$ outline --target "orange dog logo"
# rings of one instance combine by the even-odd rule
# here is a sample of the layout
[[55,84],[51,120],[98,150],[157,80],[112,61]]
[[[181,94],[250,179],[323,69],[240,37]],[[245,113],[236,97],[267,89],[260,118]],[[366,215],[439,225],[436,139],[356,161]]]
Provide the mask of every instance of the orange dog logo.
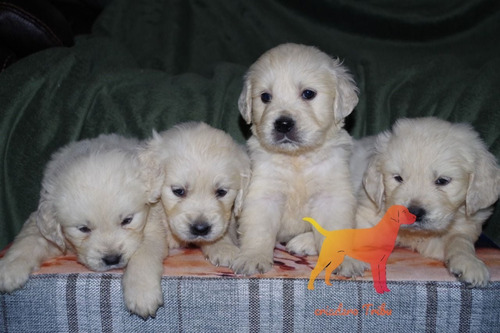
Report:
[[388,258],[393,250],[400,225],[405,224],[411,224],[415,222],[416,216],[410,213],[406,207],[399,205],[394,205],[389,208],[380,222],[372,228],[358,229],[348,229],[329,231],[322,228],[314,219],[306,217],[304,220],[312,224],[320,233],[326,237],[322,245],[316,266],[311,273],[307,289],[314,290],[314,281],[321,271],[325,268],[325,284],[331,285],[330,278],[332,273],[342,262],[346,254],[351,257],[370,264],[373,277],[375,292],[382,294],[390,291],[387,286],[386,281],[386,265]]

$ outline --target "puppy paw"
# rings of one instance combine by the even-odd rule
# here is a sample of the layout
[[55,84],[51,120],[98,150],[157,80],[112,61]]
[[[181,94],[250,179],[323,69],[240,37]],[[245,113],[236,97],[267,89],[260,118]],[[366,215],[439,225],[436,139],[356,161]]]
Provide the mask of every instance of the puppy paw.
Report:
[[365,263],[347,256],[345,256],[343,262],[338,266],[334,272],[335,274],[340,275],[346,277],[354,277],[363,276],[365,271],[368,267],[368,264]]
[[216,266],[221,266],[228,267],[232,264],[239,254],[239,248],[232,244],[224,243],[226,244],[216,244],[208,246],[203,247],[203,253],[212,264]]
[[483,287],[487,286],[490,277],[488,269],[484,263],[481,260],[474,256],[469,256],[463,255],[459,256],[454,256],[448,260],[447,265],[450,273],[457,277],[458,280],[467,283],[471,287]]
[[293,254],[302,255],[300,256],[307,255],[317,255],[318,253],[316,247],[314,236],[312,232],[307,232],[298,235],[289,241],[286,246],[287,251]]
[[0,292],[11,292],[24,286],[27,282],[29,278],[30,273],[32,269],[23,262],[19,260],[20,261],[10,261],[0,260]]
[[155,317],[158,308],[163,305],[163,295],[160,281],[149,276],[144,275],[137,280],[138,276],[134,277],[130,274],[125,274],[122,281],[123,289],[124,302],[129,311],[136,314],[145,319],[149,317]]
[[237,274],[247,275],[251,275],[260,273],[264,273],[272,269],[273,263],[273,258],[262,254],[240,254],[234,261],[232,265],[231,264],[231,269]]

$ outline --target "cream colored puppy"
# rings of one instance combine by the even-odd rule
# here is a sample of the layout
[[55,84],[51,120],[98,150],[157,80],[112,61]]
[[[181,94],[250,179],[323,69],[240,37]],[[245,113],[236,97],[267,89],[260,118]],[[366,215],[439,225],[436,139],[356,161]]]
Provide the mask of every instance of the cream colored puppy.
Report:
[[[39,267],[44,260],[61,255],[68,250],[76,254],[79,262],[94,271],[105,271],[111,269],[127,267],[123,277],[123,289],[125,303],[129,310],[143,317],[154,316],[158,307],[164,302],[160,282],[162,273],[165,244],[161,213],[149,214],[151,205],[159,196],[158,190],[147,188],[141,174],[141,168],[136,151],[138,142],[115,135],[108,135],[67,145],[53,155],[45,170],[38,209],[29,218],[5,256],[0,261],[0,291],[9,292],[22,287],[27,281],[31,272]],[[153,217],[147,222],[149,215]]]
[[408,207],[409,211],[418,217],[413,225],[401,227],[396,244],[414,249],[426,256],[444,261],[451,273],[457,276],[459,280],[475,286],[485,286],[490,278],[486,265],[475,254],[474,243],[480,235],[482,225],[492,212],[492,206],[498,198],[500,190],[500,172],[494,156],[488,151],[476,132],[467,124],[454,124],[434,118],[420,118],[416,119],[401,119],[396,122],[391,131],[384,132],[371,140],[364,140],[365,146],[375,142],[363,180],[363,188],[360,192],[360,205],[356,219],[358,228],[370,227],[375,224],[391,205],[402,205]]
[[177,247],[181,245],[194,244],[200,246],[205,256],[215,265],[228,266],[238,253],[235,219],[241,208],[243,198],[250,176],[250,162],[246,151],[227,134],[204,123],[191,122],[178,125],[160,134],[154,133],[141,157],[153,176],[152,181],[162,185],[161,201],[167,215],[169,234],[169,247]]
[[[358,101],[356,86],[351,76],[339,62],[313,47],[294,44],[282,44],[265,53],[249,68],[239,100],[240,112],[245,121],[250,124],[253,136],[247,141],[252,163],[252,177],[239,222],[241,253],[232,266],[236,273],[251,274],[268,271],[273,266],[273,250],[276,242],[288,242],[287,249],[291,252],[303,255],[314,255],[319,252],[324,237],[301,219],[305,217],[312,217],[326,230],[353,228],[356,201],[350,179],[349,160],[352,139],[344,129],[344,118],[352,112]],[[339,274],[348,276],[360,274],[364,264],[346,259]]]

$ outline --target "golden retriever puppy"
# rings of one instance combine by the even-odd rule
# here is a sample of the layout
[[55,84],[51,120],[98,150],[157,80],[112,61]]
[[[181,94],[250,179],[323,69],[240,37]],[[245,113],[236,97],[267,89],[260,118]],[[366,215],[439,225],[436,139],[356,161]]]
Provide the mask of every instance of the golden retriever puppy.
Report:
[[215,265],[228,266],[238,253],[235,219],[241,208],[243,198],[250,176],[250,161],[244,147],[240,146],[227,134],[204,123],[190,122],[181,124],[159,134],[154,133],[145,150],[141,155],[141,159],[148,168],[152,177],[151,181],[162,185],[161,194],[161,201],[167,216],[169,235],[168,243],[170,248],[192,244],[200,246],[205,256]]
[[[363,180],[363,186],[359,194],[359,206],[356,219],[358,229],[373,226],[383,215],[387,208],[393,205],[404,205],[418,218],[414,224],[401,227],[396,244],[414,249],[426,256],[444,261],[450,272],[460,280],[474,286],[485,286],[490,278],[486,265],[475,254],[474,243],[480,235],[483,222],[492,214],[492,205],[497,201],[500,190],[500,173],[494,156],[488,151],[476,132],[467,124],[454,124],[434,118],[419,118],[415,119],[401,119],[396,122],[391,131],[384,132],[371,140],[364,140],[365,149],[372,152]],[[373,147],[366,149],[371,142]]]
[[[315,255],[319,252],[324,236],[312,229],[310,224],[303,221],[302,217],[311,216],[326,230],[353,228],[356,201],[350,179],[349,160],[352,139],[344,129],[344,118],[352,112],[358,101],[357,89],[351,76],[338,60],[332,58],[314,47],[294,44],[282,44],[266,52],[249,68],[239,100],[239,110],[244,120],[251,125],[252,136],[247,142],[252,164],[252,177],[239,222],[241,253],[231,266],[235,272],[248,275],[268,271],[273,266],[273,250],[276,242],[287,242],[288,251],[303,255]],[[349,276],[361,273],[364,264],[346,259],[339,274]]]
[[55,153],[45,169],[38,208],[29,218],[5,256],[0,261],[0,291],[9,292],[22,287],[27,281],[31,272],[45,260],[62,254],[68,250],[75,253],[79,262],[95,272],[127,267],[122,280],[125,303],[129,310],[143,317],[154,316],[158,307],[164,302],[160,283],[163,270],[163,259],[165,252],[164,229],[160,213],[150,214],[155,217],[148,221],[151,203],[159,198],[158,189],[148,188],[141,175],[141,168],[136,150],[138,142],[115,135],[102,136],[69,144]]

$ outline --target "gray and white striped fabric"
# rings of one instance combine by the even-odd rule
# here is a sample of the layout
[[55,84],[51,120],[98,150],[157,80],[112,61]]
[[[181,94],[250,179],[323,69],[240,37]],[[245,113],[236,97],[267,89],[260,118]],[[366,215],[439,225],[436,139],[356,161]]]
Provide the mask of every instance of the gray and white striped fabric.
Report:
[[486,288],[469,289],[459,282],[422,282],[418,281],[398,282],[387,282],[391,292],[380,295],[376,293],[370,281],[335,280],[332,287],[318,281],[313,291],[307,289],[307,279],[281,279],[174,277],[164,277],[162,281],[165,304],[159,310],[155,319],[144,320],[128,313],[123,303],[121,289],[121,274],[92,274],[53,274],[33,276],[24,288],[13,293],[0,295],[0,332],[220,332],[458,332],[498,332],[500,328],[500,282],[493,282]]

